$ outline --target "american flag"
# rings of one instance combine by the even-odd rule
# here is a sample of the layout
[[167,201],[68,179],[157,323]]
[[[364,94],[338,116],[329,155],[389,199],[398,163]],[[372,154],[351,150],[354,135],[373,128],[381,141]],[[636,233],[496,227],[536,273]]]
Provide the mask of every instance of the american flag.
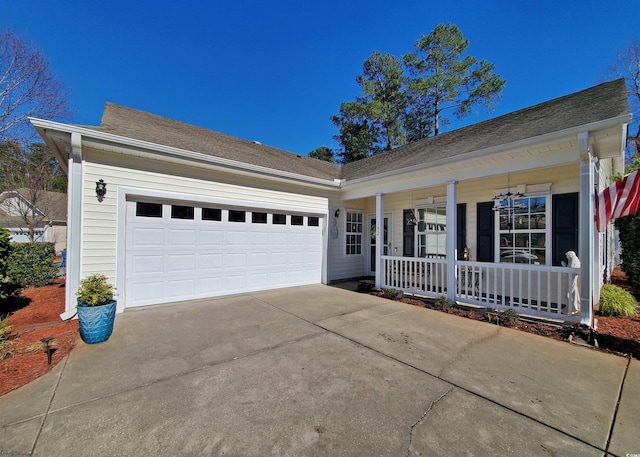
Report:
[[613,219],[635,214],[637,211],[640,200],[640,175],[637,170],[629,174],[618,180],[598,195],[596,199],[595,209],[596,215],[596,227],[598,232],[604,232],[609,222]]

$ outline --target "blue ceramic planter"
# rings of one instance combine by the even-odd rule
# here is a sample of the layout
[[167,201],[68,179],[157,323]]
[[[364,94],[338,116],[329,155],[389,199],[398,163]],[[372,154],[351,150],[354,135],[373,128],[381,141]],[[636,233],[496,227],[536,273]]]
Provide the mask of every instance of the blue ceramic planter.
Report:
[[82,339],[88,344],[94,344],[106,341],[112,333],[116,309],[116,300],[111,300],[107,305],[90,307],[85,304],[78,301],[78,312],[79,328]]

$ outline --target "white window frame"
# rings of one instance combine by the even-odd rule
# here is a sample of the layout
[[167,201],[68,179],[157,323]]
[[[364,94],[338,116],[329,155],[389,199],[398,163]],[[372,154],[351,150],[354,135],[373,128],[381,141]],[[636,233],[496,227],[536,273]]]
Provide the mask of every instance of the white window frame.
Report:
[[[553,222],[551,218],[552,216],[551,206],[552,202],[552,194],[549,192],[527,193],[524,198],[528,199],[544,197],[546,199],[545,204],[545,229],[516,229],[515,227],[510,230],[506,229],[501,229],[500,224],[500,212],[496,210],[494,226],[496,235],[495,250],[495,259],[497,259],[497,263],[513,263],[502,260],[501,253],[501,235],[510,233],[512,234],[525,233],[532,234],[537,233],[545,235],[545,262],[538,265],[552,266],[552,255],[551,246],[552,228]],[[532,249],[529,247],[520,248],[522,250]],[[518,247],[514,247],[514,250],[518,250]]]
[[[416,257],[421,257],[420,246],[421,248],[420,239],[423,234],[425,237],[425,251],[428,244],[429,235],[437,237],[438,240],[443,234],[445,241],[443,248],[445,252],[444,253],[429,257],[428,255],[424,257],[431,258],[446,258],[446,238],[447,234],[446,223],[446,203],[435,203],[432,204],[420,206],[416,208],[415,212],[417,219],[415,242],[415,251]],[[440,227],[443,224],[425,222],[425,230],[421,230],[420,211],[423,210],[433,209],[434,208],[439,208],[444,209],[444,225]],[[432,227],[428,226],[433,223]],[[442,231],[438,229],[442,227]]]
[[[343,254],[346,257],[359,256],[363,256],[364,236],[365,220],[363,211],[347,209],[345,211],[344,234],[345,232]],[[349,236],[355,236],[360,238],[359,243],[349,243]],[[359,224],[360,231],[349,231],[348,228],[353,228],[352,224]],[[358,246],[360,252],[351,253],[349,247],[350,246]],[[359,215],[359,221],[355,221],[349,220],[351,215]]]

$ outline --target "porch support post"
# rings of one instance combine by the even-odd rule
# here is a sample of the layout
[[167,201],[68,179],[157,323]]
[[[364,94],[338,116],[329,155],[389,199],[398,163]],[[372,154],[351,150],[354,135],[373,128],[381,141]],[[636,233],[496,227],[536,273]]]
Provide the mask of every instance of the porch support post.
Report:
[[376,193],[376,230],[375,235],[376,239],[375,258],[375,263],[376,267],[375,272],[375,285],[376,289],[381,289],[382,285],[382,259],[381,259],[384,246],[384,196],[380,193]]
[[78,133],[72,133],[68,161],[68,194],[67,213],[69,217],[67,229],[66,294],[65,312],[60,315],[61,319],[66,320],[72,318],[76,313],[77,303],[75,294],[80,282],[81,262],[80,250],[81,244],[82,184],[83,175],[82,164],[82,136]]
[[447,297],[452,300],[455,300],[456,292],[456,283],[457,245],[457,181],[447,181],[447,188],[446,215],[447,233],[446,239],[447,281]]
[[579,217],[580,223],[579,256],[581,265],[580,280],[580,289],[581,323],[592,328],[593,320],[593,309],[592,305],[594,280],[593,265],[597,260],[594,255],[594,230],[595,226],[594,211],[594,185],[595,181],[594,174],[594,159],[589,148],[589,132],[583,132],[578,135],[578,144],[581,162],[580,167],[580,198]]

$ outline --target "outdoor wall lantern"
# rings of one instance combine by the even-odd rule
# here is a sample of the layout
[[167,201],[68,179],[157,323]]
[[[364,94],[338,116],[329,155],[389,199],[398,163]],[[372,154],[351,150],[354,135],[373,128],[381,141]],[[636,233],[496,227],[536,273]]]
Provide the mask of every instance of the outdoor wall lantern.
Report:
[[96,195],[99,202],[102,202],[107,191],[106,187],[108,183],[105,183],[103,179],[100,179],[100,180],[96,182]]
[[340,214],[341,210],[339,208],[335,210],[334,215],[335,218],[338,218]]
[[406,223],[407,226],[414,226],[418,225],[418,222],[414,211],[412,208],[411,213],[411,215],[407,218]]

